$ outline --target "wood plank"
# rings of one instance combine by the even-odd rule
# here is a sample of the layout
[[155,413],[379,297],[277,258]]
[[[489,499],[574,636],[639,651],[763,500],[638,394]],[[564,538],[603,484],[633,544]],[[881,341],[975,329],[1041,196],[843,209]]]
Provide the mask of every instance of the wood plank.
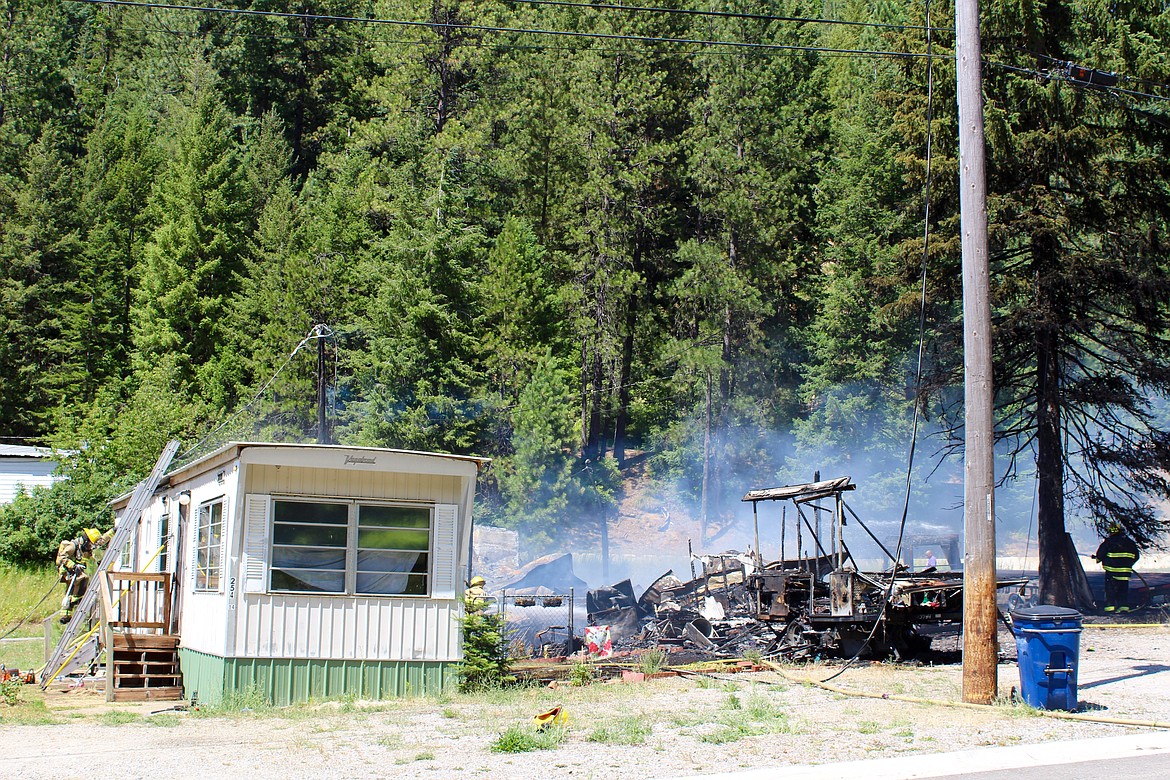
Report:
[[176,649],[181,638],[177,635],[159,635],[125,634],[115,633],[113,639],[113,646],[115,650],[124,649]]
[[181,686],[169,686],[165,687],[149,688],[114,689],[113,701],[178,701],[183,699]]

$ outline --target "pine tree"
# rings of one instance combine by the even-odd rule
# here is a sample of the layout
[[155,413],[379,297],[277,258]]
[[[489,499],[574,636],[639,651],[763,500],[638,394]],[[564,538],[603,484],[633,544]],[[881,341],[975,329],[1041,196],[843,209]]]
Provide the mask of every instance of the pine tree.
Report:
[[19,177],[8,178],[0,189],[0,207],[7,215],[0,230],[0,368],[0,423],[9,435],[39,437],[46,434],[55,408],[68,405],[80,394],[85,382],[81,334],[86,325],[78,280],[80,248],[75,189],[70,156],[61,149],[63,135],[50,125],[25,155]]
[[198,386],[196,391],[220,406],[228,405],[238,367],[225,348],[229,300],[238,288],[249,206],[237,155],[234,123],[210,83],[197,83],[188,103],[176,105],[174,115],[178,128],[173,155],[160,175],[152,206],[158,222],[144,253],[140,284],[136,291],[135,347],[143,365],[165,354],[175,354],[183,379]]

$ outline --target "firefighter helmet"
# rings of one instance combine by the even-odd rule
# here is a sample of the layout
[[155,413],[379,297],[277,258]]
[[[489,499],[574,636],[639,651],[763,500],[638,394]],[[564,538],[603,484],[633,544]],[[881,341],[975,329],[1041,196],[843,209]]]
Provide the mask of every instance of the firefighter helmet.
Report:
[[84,531],[85,536],[87,537],[90,544],[96,544],[102,535],[97,528],[86,528]]

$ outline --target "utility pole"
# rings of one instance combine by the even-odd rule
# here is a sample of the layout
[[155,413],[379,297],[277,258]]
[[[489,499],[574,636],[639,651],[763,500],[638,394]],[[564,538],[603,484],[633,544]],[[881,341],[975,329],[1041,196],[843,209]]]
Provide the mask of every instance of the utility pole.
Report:
[[988,705],[997,694],[997,627],[994,507],[993,397],[984,128],[978,0],[956,0],[956,52],[959,129],[961,236],[963,287],[965,402],[964,592],[963,701]]
[[326,423],[326,372],[325,349],[325,335],[322,331],[317,337],[317,353],[318,395],[317,399],[318,405],[318,432],[317,443],[322,444],[330,444]]

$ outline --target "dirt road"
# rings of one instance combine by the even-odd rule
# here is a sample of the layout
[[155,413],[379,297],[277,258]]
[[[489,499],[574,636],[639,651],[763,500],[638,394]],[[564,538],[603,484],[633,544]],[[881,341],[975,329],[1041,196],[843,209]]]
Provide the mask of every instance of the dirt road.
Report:
[[[0,778],[60,778],[63,770],[105,778],[364,778],[368,777],[501,778],[628,778],[711,773],[746,768],[831,761],[1120,735],[1138,731],[1135,727],[1052,719],[1018,706],[1004,705],[972,710],[848,696],[790,682],[772,673],[720,677],[674,678],[637,684],[614,683],[387,702],[347,702],[274,710],[147,714],[163,705],[105,705],[98,695],[84,692],[64,693],[14,708],[0,704]],[[1081,641],[1080,696],[1085,714],[1124,719],[1170,721],[1170,628],[1086,629]],[[956,701],[960,698],[961,668],[866,665],[848,671],[833,683],[849,689]],[[532,715],[557,703],[567,707],[571,720],[563,741],[555,749],[521,753],[493,752],[489,747],[510,725],[526,726]],[[1000,692],[1005,695],[1019,682],[1014,663],[1000,666]],[[828,677],[834,666],[808,666],[790,670],[811,677]]]

